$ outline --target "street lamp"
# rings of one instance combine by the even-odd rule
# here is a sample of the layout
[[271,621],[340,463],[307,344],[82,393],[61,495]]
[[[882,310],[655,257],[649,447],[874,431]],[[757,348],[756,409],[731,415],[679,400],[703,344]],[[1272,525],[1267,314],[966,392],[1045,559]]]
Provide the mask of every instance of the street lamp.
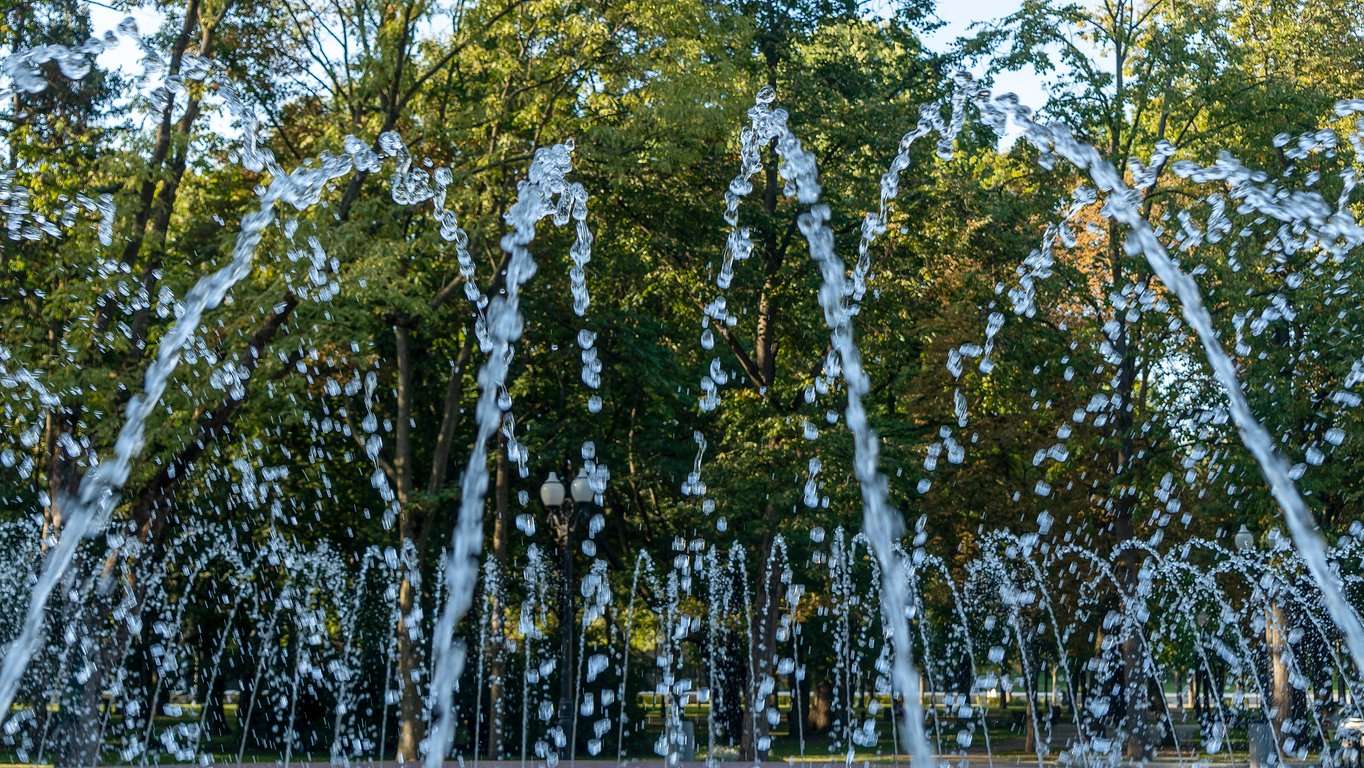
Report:
[[1238,550],[1242,552],[1248,552],[1254,545],[1254,536],[1250,531],[1245,524],[1242,524],[1239,531],[1234,535],[1234,542]]
[[561,556],[561,572],[562,586],[560,616],[561,657],[563,666],[560,676],[559,722],[569,743],[569,757],[571,762],[576,744],[576,671],[574,634],[576,614],[575,604],[574,537],[580,522],[587,514],[596,495],[592,487],[592,480],[585,467],[581,467],[567,488],[555,472],[550,472],[540,489],[541,500],[550,514],[556,518]]

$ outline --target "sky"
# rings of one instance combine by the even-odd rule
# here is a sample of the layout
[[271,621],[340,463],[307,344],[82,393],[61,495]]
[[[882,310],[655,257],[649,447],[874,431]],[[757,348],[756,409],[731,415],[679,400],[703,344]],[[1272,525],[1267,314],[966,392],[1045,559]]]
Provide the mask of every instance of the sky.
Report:
[[[925,41],[930,49],[941,52],[949,48],[956,39],[971,32],[971,24],[995,21],[1017,11],[1022,4],[1020,0],[938,0],[936,14],[945,23],[943,27],[926,37]],[[1021,103],[1035,110],[1043,106],[1046,100],[1045,92],[1038,77],[1030,71],[1001,73],[995,77],[995,91],[1000,92],[1014,92],[1019,98]]]
[[[123,19],[130,15],[137,21],[139,32],[145,35],[156,31],[163,15],[149,6],[138,6],[130,13],[116,10],[99,3],[87,2],[95,36],[102,37],[106,31],[114,30]],[[101,68],[117,69],[129,74],[139,73],[142,69],[136,65],[141,56],[136,45],[121,37],[121,43],[116,49],[105,51],[96,61]]]

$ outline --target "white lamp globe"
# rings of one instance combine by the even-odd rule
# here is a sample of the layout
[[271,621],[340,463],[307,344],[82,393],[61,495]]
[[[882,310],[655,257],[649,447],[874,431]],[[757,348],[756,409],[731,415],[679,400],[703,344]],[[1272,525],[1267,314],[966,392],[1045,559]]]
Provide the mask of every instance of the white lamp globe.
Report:
[[564,484],[552,470],[540,488],[540,497],[543,504],[547,507],[557,507],[563,504],[566,490]]
[[571,495],[575,502],[584,504],[593,500],[595,494],[591,486],[591,480],[584,467],[579,469],[577,475],[573,480],[571,484]]

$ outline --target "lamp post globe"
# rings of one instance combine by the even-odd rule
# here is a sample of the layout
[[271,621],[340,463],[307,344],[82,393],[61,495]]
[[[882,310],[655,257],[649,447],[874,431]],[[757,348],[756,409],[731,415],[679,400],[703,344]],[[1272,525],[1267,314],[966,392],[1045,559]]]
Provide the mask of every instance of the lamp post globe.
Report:
[[573,499],[577,504],[586,504],[592,501],[595,497],[595,493],[592,488],[590,478],[585,468],[580,468],[576,476],[571,483],[570,491]]
[[566,494],[566,490],[564,484],[552,470],[540,488],[540,497],[543,504],[548,508],[556,508],[562,505]]

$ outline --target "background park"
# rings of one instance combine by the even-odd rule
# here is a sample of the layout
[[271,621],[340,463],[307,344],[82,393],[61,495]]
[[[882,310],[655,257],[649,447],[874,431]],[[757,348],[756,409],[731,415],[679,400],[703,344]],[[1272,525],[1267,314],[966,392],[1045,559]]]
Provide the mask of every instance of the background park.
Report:
[[1364,7],[1354,0],[1109,0],[935,5],[931,0],[200,0],[149,3],[7,0],[0,10],[0,760],[64,766],[243,763],[712,763],[778,761],[996,764],[1358,764],[1364,728],[1364,466],[1359,457],[1364,354],[1359,173],[1364,156]]

